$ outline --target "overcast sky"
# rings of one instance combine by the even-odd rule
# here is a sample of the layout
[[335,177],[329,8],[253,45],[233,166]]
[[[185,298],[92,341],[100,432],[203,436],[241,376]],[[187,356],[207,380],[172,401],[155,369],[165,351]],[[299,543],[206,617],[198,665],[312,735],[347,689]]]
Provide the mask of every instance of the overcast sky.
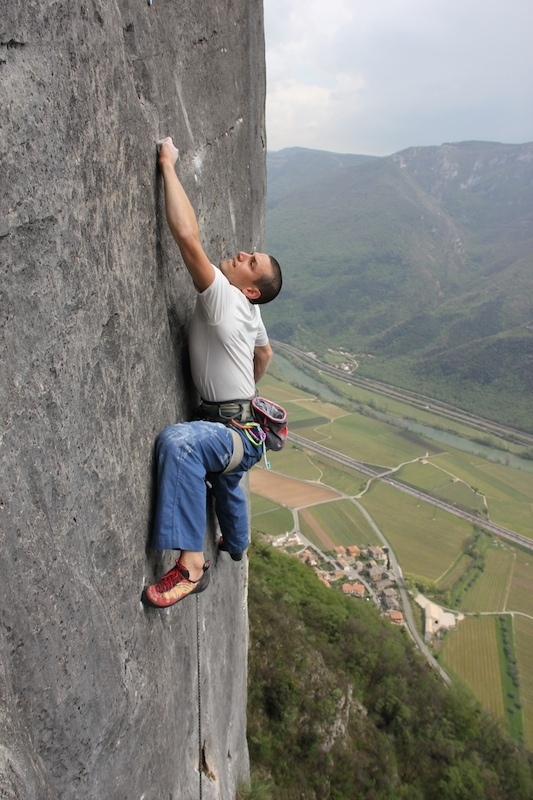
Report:
[[387,155],[411,146],[431,145],[475,139],[513,143],[533,141],[533,0],[264,0],[267,70],[267,138],[269,151],[295,146],[358,154]]

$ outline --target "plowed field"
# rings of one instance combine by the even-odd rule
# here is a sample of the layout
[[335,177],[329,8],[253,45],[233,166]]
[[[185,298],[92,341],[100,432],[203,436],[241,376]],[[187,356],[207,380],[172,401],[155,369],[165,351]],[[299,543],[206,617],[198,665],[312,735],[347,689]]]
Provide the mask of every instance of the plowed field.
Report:
[[300,481],[263,469],[254,468],[250,472],[250,490],[254,493],[270,499],[280,504],[295,508],[315,503],[319,503],[339,497],[336,492],[317,485]]

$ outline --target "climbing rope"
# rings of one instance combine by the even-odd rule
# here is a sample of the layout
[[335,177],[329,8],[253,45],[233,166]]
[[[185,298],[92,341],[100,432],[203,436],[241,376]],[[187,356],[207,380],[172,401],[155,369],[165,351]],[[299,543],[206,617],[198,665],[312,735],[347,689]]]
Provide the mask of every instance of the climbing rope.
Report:
[[199,596],[197,593],[196,598],[197,626],[197,670],[198,692],[198,741],[199,745],[198,760],[199,784],[199,800],[202,800],[202,778],[203,764],[202,729],[201,722],[202,718],[201,699],[201,670],[200,647],[200,615]]

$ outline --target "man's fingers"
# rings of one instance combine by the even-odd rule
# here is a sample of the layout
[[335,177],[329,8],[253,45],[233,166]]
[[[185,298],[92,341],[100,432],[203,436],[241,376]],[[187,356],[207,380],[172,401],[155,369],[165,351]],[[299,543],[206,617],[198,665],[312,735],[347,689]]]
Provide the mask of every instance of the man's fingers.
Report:
[[179,154],[178,150],[174,145],[171,137],[166,137],[157,141],[157,149],[158,153],[161,153],[162,149],[165,148],[167,149],[174,159],[174,161],[178,158]]

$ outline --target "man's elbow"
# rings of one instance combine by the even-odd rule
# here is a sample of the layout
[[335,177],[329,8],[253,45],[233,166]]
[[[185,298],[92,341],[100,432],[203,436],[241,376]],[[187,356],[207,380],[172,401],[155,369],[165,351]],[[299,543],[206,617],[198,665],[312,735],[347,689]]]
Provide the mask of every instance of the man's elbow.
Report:
[[176,242],[184,258],[191,253],[195,253],[199,246],[199,238],[198,231],[196,228],[188,226],[188,227],[181,226],[178,228],[171,229]]

